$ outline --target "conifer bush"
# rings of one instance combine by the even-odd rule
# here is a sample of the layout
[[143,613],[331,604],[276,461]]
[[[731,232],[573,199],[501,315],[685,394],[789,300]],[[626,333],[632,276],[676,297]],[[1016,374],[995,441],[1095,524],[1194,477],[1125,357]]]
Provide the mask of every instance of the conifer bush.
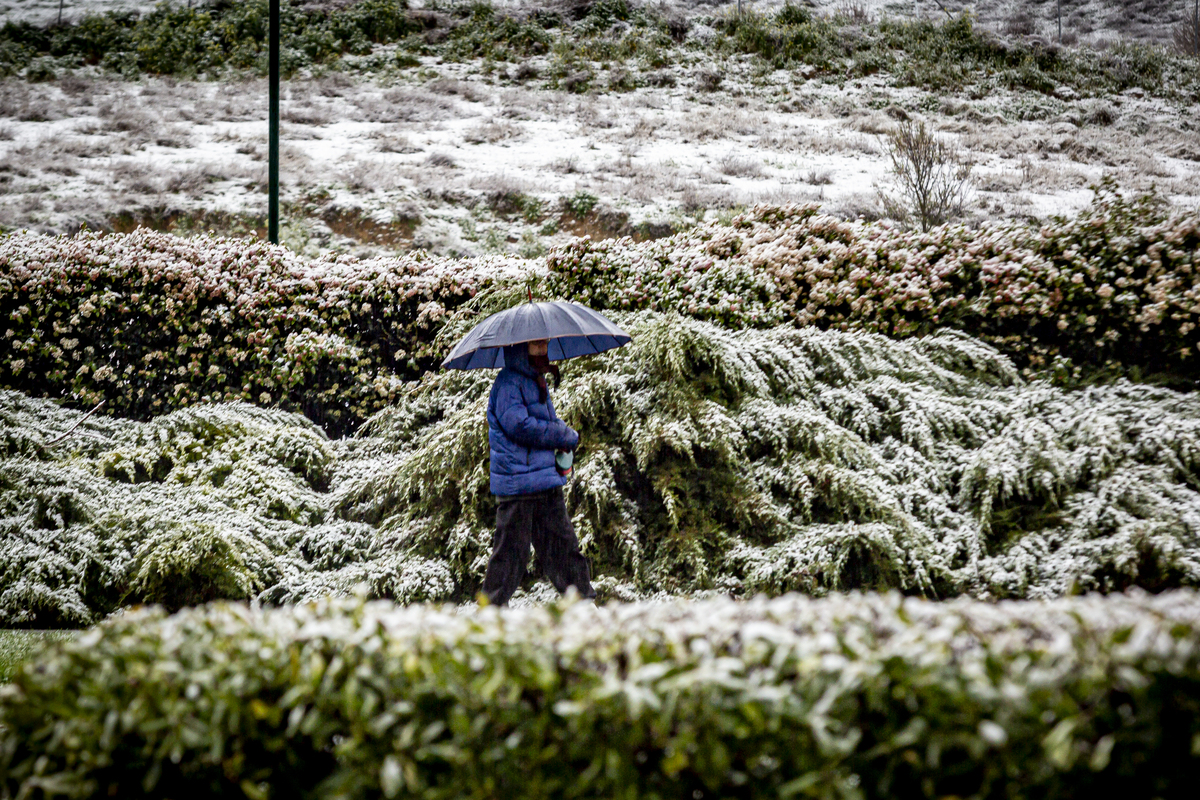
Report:
[[[870,333],[788,328],[734,331],[685,317],[641,312],[613,315],[635,338],[619,351],[565,363],[555,406],[582,437],[567,503],[602,596],[623,599],[716,592],[738,596],[888,587],[930,597],[1053,598],[1078,591],[1200,586],[1200,493],[1195,480],[1200,452],[1200,401],[1195,396],[1126,382],[1074,391],[1022,380],[1009,360],[977,340],[952,332],[900,341]],[[88,624],[129,603],[158,602],[174,608],[221,597],[281,604],[360,592],[404,602],[474,598],[491,550],[495,504],[489,492],[485,410],[492,372],[439,372],[407,386],[393,406],[375,415],[350,438],[332,441],[303,416],[241,403],[201,404],[143,422],[93,416],[60,441],[83,414],[11,391],[0,392],[0,623],[34,627]],[[463,315],[446,327],[451,338],[472,322]]]
[[[734,331],[680,317],[646,314],[619,318],[635,338],[631,345],[592,359],[566,362],[555,406],[583,437],[567,499],[575,526],[605,590],[622,597],[713,589],[738,594],[895,587],[932,596],[1053,597],[1074,591],[1191,585],[1200,580],[1200,532],[1192,521],[1200,497],[1191,474],[1198,406],[1193,395],[1125,383],[1078,392],[1022,382],[1009,360],[977,341],[949,332],[904,343],[873,334],[786,328]],[[451,373],[428,377],[395,407],[382,411],[359,434],[373,444],[375,465],[341,482],[334,492],[340,517],[381,527],[390,542],[379,555],[345,568],[345,586],[362,580],[389,561],[442,562],[468,598],[477,590],[489,552],[494,506],[488,492],[487,432],[484,415],[491,374]]]
[[263,611],[225,603],[166,616],[158,609],[130,612],[40,653],[0,689],[0,791],[6,796],[420,797],[774,798],[1009,797],[1182,796],[1191,789],[1200,761],[1200,601],[1191,590],[1163,594],[1069,598],[1043,603],[927,602],[894,594],[628,604],[497,611],[334,601]]
[[280,580],[293,567],[287,556],[305,534],[319,529],[326,515],[322,492],[334,456],[325,435],[302,416],[241,404],[182,410],[144,424],[93,416],[68,433],[82,416],[13,392],[0,392],[0,552],[0,626],[85,626],[122,605],[153,601],[175,608],[219,598],[250,599]]

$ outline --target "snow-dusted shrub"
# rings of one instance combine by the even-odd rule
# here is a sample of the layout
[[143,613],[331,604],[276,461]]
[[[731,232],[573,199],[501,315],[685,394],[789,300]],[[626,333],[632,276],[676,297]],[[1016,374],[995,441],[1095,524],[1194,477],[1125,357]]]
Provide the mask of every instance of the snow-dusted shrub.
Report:
[[[734,331],[688,319],[644,313],[619,317],[634,336],[633,344],[592,359],[566,362],[555,405],[583,437],[567,499],[585,551],[612,592],[819,592],[854,587],[896,587],[932,595],[1055,596],[1075,590],[1200,584],[1200,494],[1193,474],[1200,452],[1200,398],[1128,383],[1077,392],[1022,382],[1009,361],[979,342],[952,332],[901,343],[876,334],[786,328]],[[344,567],[347,584],[395,575],[401,563],[441,564],[454,578],[459,598],[475,592],[489,553],[494,507],[488,492],[486,403],[491,374],[449,373],[429,377],[393,408],[380,412],[358,435],[364,465],[349,466],[333,488],[338,515],[380,528],[389,543],[374,557]],[[313,590],[297,586],[287,597],[301,600]]]
[[361,261],[331,257],[309,261],[260,242],[202,237],[187,239],[152,232],[50,238],[23,232],[0,237],[0,311],[6,348],[0,352],[0,387],[70,400],[79,408],[107,399],[107,412],[142,418],[201,402],[241,400],[301,411],[333,435],[347,432],[396,399],[404,383],[435,367],[454,342],[440,333],[454,312],[477,312],[493,306],[468,302],[482,289],[504,296],[550,270],[538,289],[541,296],[570,298],[602,310],[650,309],[684,314],[735,328],[785,323],[909,336],[952,326],[998,346],[1024,368],[1056,368],[1067,377],[1084,368],[1197,376],[1200,337],[1197,274],[1200,214],[1164,213],[1148,198],[1122,200],[1107,189],[1084,215],[1033,229],[1016,223],[979,229],[949,225],[921,234],[820,216],[815,206],[759,207],[726,224],[714,223],[652,242],[578,240],[537,261],[490,257],[457,260],[417,254]]
[[887,136],[887,152],[897,193],[881,192],[880,197],[889,216],[898,220],[914,223],[924,231],[960,216],[971,191],[970,175],[973,164],[948,143],[928,129],[924,121],[914,122],[908,120],[900,123],[897,129]]
[[307,261],[282,248],[253,241],[203,237],[189,239],[141,230],[132,234],[106,236],[85,231],[76,237],[46,237],[22,232],[0,237],[0,319],[4,328],[4,355],[0,360],[0,386],[39,395],[69,397],[81,407],[106,399],[109,412],[143,419],[198,402],[241,400],[299,410],[333,433],[345,432],[391,401],[399,378],[412,377],[441,360],[431,343],[444,314],[470,298],[483,285],[524,275],[529,267],[517,259],[483,258],[463,262],[420,254],[361,262],[344,256]]
[[927,602],[894,594],[588,607],[462,610],[339,601],[260,611],[222,604],[165,617],[157,610],[134,611],[41,653],[0,690],[0,791],[6,796],[224,797],[407,798],[697,797],[772,798],[1014,797],[1187,796],[1200,762],[1200,597],[1183,590],[1169,594],[1073,598],[1041,603]]
[[[162,3],[144,15],[116,9],[102,14],[86,12],[82,19],[44,27],[10,20],[0,27],[0,76],[16,73],[39,57],[55,56],[63,66],[97,65],[132,76],[142,72],[191,76],[218,73],[226,69],[253,69],[266,73],[269,3],[263,0],[232,3]],[[362,0],[348,4],[306,4],[282,2],[280,18],[283,68],[287,73],[348,54],[370,53],[374,44],[395,41],[423,28],[409,13],[405,0]]]
[[818,206],[756,207],[726,225],[711,222],[668,238],[648,242],[579,240],[548,254],[548,292],[604,309],[650,309],[685,314],[735,327],[773,325],[786,322],[847,330],[859,329],[906,337],[952,326],[996,345],[1023,366],[1049,367],[1060,355],[1092,369],[1107,365],[1143,373],[1165,371],[1192,378],[1200,374],[1200,213],[1162,210],[1153,197],[1121,198],[1108,183],[1098,187],[1095,203],[1074,219],[1057,218],[1038,229],[1017,222],[974,228],[963,225],[941,226],[923,234],[872,223],[849,223],[819,214]]
[[[624,598],[714,590],[736,594],[893,587],[931,596],[1052,597],[1075,591],[1200,585],[1200,396],[1127,383],[1073,391],[1022,381],[1009,361],[984,344],[954,332],[896,342],[879,334],[787,328],[734,331],[687,318],[643,312],[616,317],[636,338],[622,350],[565,363],[555,405],[583,437],[567,501],[602,594]],[[52,445],[81,415],[13,392],[2,393],[0,480],[0,618],[10,624],[85,623],[126,602],[156,601],[179,605],[220,596],[284,603],[364,590],[399,601],[472,599],[490,554],[495,505],[489,491],[485,405],[493,372],[437,373],[404,389],[398,403],[370,419],[353,438],[332,443],[301,416],[240,404],[195,406],[143,423],[90,418],[78,432]]]
[[752,53],[782,69],[808,64],[812,72],[843,80],[854,76],[887,75],[895,84],[954,91],[970,85],[984,90],[1002,87],[1049,93],[1063,84],[1089,94],[1117,93],[1134,86],[1186,100],[1193,98],[1200,87],[1200,69],[1186,58],[1169,54],[1164,48],[1135,43],[1123,43],[1111,48],[1047,48],[1022,39],[1002,40],[976,24],[968,13],[953,19],[906,19],[884,15],[876,22],[855,18],[851,12],[819,17],[801,4],[786,4],[772,15],[750,11],[722,16],[712,21],[719,34],[708,46],[735,52]]
[[219,598],[250,598],[278,583],[289,570],[308,568],[301,556],[290,557],[307,534],[319,530],[327,511],[324,490],[333,453],[323,433],[299,415],[242,404],[196,407],[140,423],[93,416],[63,438],[82,415],[7,390],[0,394],[0,626],[87,625],[120,605],[151,601],[177,607]]

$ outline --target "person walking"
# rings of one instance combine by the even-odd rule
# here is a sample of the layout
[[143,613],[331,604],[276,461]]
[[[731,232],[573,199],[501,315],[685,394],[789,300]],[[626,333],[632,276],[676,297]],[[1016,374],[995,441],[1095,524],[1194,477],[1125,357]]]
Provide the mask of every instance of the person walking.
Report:
[[579,434],[556,416],[545,374],[555,375],[557,385],[558,369],[548,360],[548,340],[543,339],[503,346],[504,366],[493,384],[487,409],[490,457],[490,489],[498,501],[493,551],[481,589],[490,604],[505,606],[524,578],[532,545],[548,578],[561,594],[573,585],[583,598],[595,598],[588,561],[582,554],[566,506],[562,488],[570,474],[572,455],[579,442]]

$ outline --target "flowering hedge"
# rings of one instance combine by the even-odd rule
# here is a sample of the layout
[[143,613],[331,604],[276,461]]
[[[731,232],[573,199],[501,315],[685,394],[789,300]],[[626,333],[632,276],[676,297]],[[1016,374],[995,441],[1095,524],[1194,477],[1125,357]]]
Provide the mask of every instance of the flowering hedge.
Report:
[[[359,261],[343,256],[306,261],[283,249],[252,241],[199,237],[191,240],[153,232],[50,238],[23,232],[0,237],[0,322],[6,347],[0,357],[0,387],[69,400],[82,408],[106,398],[108,411],[142,419],[197,402],[243,400],[301,411],[334,435],[346,433],[395,399],[402,384],[437,366],[452,341],[436,339],[449,316],[501,307],[530,279],[539,279],[539,296],[568,298],[606,311],[648,309],[682,314],[736,328],[792,324],[910,336],[954,327],[999,347],[1023,369],[1056,369],[1062,378],[1106,370],[1131,376],[1165,372],[1189,384],[1200,376],[1199,214],[1163,211],[1151,198],[1123,199],[1103,186],[1093,206],[1075,219],[1057,219],[1038,229],[1015,223],[985,227],[945,226],[924,234],[821,216],[815,206],[758,207],[726,224],[713,222],[659,241],[579,239],[536,261],[491,257],[458,260],[419,254]],[[482,290],[489,300],[466,304]]]
[[1153,197],[1122,198],[1107,184],[1097,188],[1095,203],[1076,218],[1057,218],[1037,229],[1017,222],[986,226],[945,225],[923,234],[876,224],[848,223],[820,214],[817,206],[757,207],[726,225],[713,223],[664,239],[646,242],[578,240],[548,255],[548,291],[600,308],[665,310],[719,322],[729,327],[773,325],[786,322],[847,330],[858,329],[898,336],[920,335],[949,326],[996,345],[1024,367],[1045,368],[1062,356],[1089,370],[1112,366],[1118,371],[1175,373],[1189,383],[1200,376],[1200,213],[1163,210]]
[[527,266],[517,259],[481,258],[463,262],[421,254],[362,262],[345,256],[306,261],[281,248],[253,241],[205,237],[186,239],[140,229],[129,235],[104,235],[86,231],[73,238],[16,233],[0,238],[0,326],[4,327],[5,354],[0,360],[0,386],[45,396],[64,397],[83,407],[106,399],[109,412],[142,419],[197,402],[243,400],[301,411],[333,433],[344,433],[393,399],[401,378],[413,378],[440,362],[441,350],[431,346],[443,315],[471,298],[482,286],[526,274]]
[[262,611],[220,604],[167,617],[157,610],[131,612],[44,652],[0,689],[0,791],[6,796],[189,796],[357,798],[561,797],[758,798],[1022,797],[1185,796],[1200,766],[1200,599],[1192,591],[1167,594],[1076,598],[1040,603],[925,602],[892,594],[758,600],[475,611],[339,601]]

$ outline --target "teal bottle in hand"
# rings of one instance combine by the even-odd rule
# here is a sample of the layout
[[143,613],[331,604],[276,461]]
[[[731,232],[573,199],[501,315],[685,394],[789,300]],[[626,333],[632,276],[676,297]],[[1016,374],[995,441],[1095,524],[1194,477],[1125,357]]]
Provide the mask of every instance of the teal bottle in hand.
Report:
[[573,471],[573,452],[569,450],[560,450],[556,450],[555,460],[558,473],[564,477],[569,477]]

